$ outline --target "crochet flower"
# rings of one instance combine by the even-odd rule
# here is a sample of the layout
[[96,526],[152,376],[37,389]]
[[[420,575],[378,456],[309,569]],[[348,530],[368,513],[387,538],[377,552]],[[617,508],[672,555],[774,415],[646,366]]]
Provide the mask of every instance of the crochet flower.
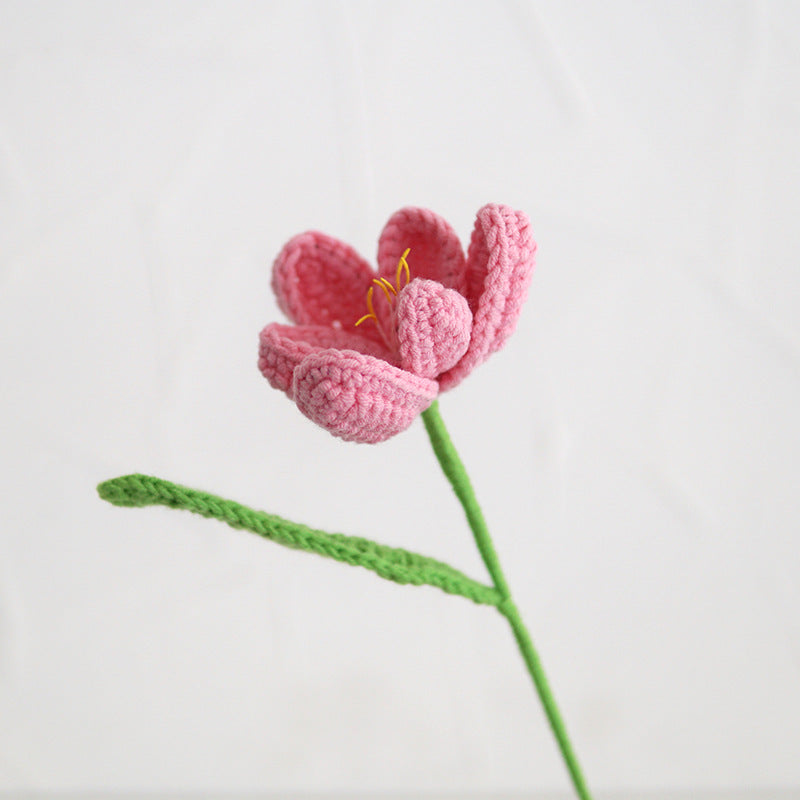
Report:
[[306,232],[288,241],[274,262],[272,284],[279,305],[294,325],[268,324],[260,334],[259,369],[273,387],[284,391],[307,417],[343,440],[377,444],[401,432],[444,391],[453,387],[503,345],[514,329],[532,276],[536,246],[525,214],[494,203],[479,210],[466,257],[451,226],[434,212],[417,208],[403,208],[391,217],[379,237],[377,274],[350,246],[319,232]]

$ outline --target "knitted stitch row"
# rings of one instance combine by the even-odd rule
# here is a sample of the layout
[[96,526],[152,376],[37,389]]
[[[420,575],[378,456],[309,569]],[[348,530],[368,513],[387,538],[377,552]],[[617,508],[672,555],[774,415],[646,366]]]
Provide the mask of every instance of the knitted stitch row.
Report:
[[312,552],[344,563],[369,569],[381,577],[399,584],[430,585],[450,594],[463,596],[478,604],[498,606],[503,599],[497,590],[472,579],[447,564],[417,553],[377,543],[369,539],[337,533],[329,533],[287,520],[279,516],[255,510],[233,501],[147,475],[133,474],[105,481],[96,488],[101,498],[117,506],[136,507],[159,505],[186,510],[208,518],[219,519],[234,528],[246,530],[288,547]]

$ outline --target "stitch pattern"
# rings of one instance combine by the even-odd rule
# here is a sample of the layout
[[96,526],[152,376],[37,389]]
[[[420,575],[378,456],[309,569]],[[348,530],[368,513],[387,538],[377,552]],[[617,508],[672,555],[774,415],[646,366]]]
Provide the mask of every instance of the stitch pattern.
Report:
[[446,288],[438,282],[424,279],[415,279],[401,294],[397,301],[396,318],[397,347],[402,367],[412,373],[432,379],[454,366],[468,349],[472,324],[472,315],[466,298],[454,290]]

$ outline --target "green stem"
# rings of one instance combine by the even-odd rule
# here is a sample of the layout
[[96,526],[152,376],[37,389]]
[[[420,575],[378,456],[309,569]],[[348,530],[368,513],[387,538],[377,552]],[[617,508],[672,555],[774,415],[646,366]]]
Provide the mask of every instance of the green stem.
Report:
[[510,624],[519,648],[535,686],[577,794],[583,800],[591,800],[591,796],[539,657],[511,595],[482,512],[463,464],[452,442],[439,412],[436,400],[422,415],[435,455],[463,508],[480,553],[497,590],[503,599],[497,607]]

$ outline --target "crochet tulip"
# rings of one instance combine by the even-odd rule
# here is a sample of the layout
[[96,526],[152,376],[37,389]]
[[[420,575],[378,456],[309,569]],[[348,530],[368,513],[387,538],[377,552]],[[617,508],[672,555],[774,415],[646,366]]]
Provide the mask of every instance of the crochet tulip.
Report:
[[281,308],[294,324],[269,324],[260,334],[259,368],[272,386],[285,392],[306,416],[345,441],[379,443],[407,428],[420,413],[434,453],[461,506],[490,579],[489,584],[473,578],[441,560],[358,536],[328,532],[247,507],[237,502],[151,476],[135,473],[105,481],[98,486],[99,497],[124,508],[161,505],[213,518],[296,550],[303,550],[374,572],[378,576],[402,585],[431,586],[479,605],[493,607],[507,620],[539,698],[578,798],[592,799],[540,659],[512,595],[470,479],[441,417],[437,395],[457,384],[506,341],[515,328],[533,271],[536,248],[526,216],[503,205],[486,205],[478,212],[466,258],[452,227],[431,211],[409,207],[394,213],[380,235],[376,271],[349,246],[318,232],[303,233],[288,242],[274,262],[272,285]]
[[404,207],[390,218],[379,237],[377,272],[351,247],[327,235],[313,231],[296,236],[285,245],[274,262],[272,284],[279,306],[294,325],[268,324],[261,333],[258,367],[273,387],[284,391],[307,417],[343,440],[378,444],[406,429],[418,414],[428,408],[440,392],[452,388],[503,345],[514,329],[532,277],[536,247],[527,216],[504,205],[486,205],[478,212],[466,258],[453,228],[433,211]]

